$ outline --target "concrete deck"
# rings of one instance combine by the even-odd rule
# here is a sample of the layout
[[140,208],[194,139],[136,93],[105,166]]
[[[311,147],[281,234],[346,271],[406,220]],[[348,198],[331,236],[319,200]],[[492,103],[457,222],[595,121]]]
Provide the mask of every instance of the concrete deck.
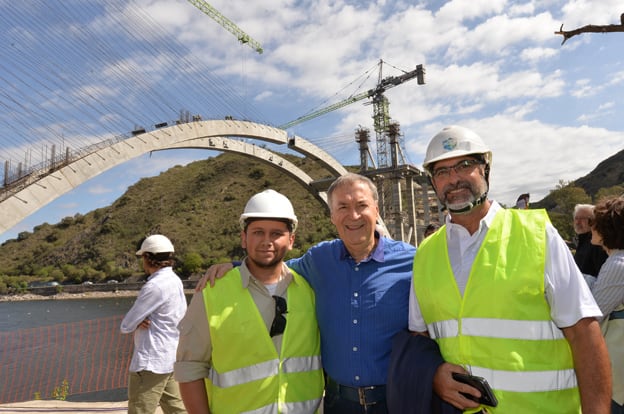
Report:
[[[99,413],[122,413],[127,414],[127,401],[117,402],[71,402],[55,400],[36,400],[32,401],[22,402],[16,403],[0,404],[0,413],[49,413],[53,414],[70,413],[78,414]],[[157,414],[163,413],[159,406],[155,412]]]

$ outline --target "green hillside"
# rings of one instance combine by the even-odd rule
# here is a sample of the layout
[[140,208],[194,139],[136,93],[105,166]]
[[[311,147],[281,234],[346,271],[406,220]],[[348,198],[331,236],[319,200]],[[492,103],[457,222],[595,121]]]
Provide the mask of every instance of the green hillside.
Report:
[[572,217],[574,206],[578,204],[594,204],[603,197],[607,196],[624,194],[624,149],[598,164],[589,174],[570,182],[560,182],[558,186],[549,193],[546,197],[539,201],[531,204],[531,208],[545,208],[548,212],[552,222],[564,239],[571,241],[575,236]]
[[[240,246],[240,232],[238,218],[250,196],[269,187],[286,195],[291,199],[300,223],[292,256],[296,257],[318,241],[335,237],[335,231],[329,220],[326,207],[294,180],[272,167],[254,160],[230,154],[223,154],[214,158],[174,167],[156,177],[142,179],[131,187],[109,207],[101,208],[84,215],[65,218],[57,224],[42,223],[31,232],[20,233],[17,239],[9,240],[0,246],[0,293],[17,284],[23,288],[26,283],[35,280],[53,280],[63,283],[80,283],[84,281],[124,280],[142,275],[134,254],[142,238],[149,234],[162,233],[170,237],[176,247],[177,271],[184,278],[217,262],[241,258],[244,253]],[[286,155],[288,159],[315,179],[327,177],[328,173],[316,163],[310,160]]]

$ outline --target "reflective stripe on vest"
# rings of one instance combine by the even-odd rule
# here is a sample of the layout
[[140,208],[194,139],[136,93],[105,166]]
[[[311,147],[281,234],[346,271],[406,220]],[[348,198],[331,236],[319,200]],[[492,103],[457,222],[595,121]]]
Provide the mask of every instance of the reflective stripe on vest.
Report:
[[496,389],[504,391],[522,392],[526,393],[530,392],[551,391],[573,388],[577,386],[577,382],[574,369],[570,369],[553,371],[510,371],[496,370],[470,365],[472,375],[480,376],[484,378],[491,384],[496,384]]
[[[320,403],[320,399],[308,401],[287,403],[282,404],[281,408],[280,413],[289,413],[296,414],[303,413],[312,412],[318,407]],[[255,410],[242,412],[242,414],[273,414],[278,412],[278,404],[271,404]]]
[[488,412],[497,413],[521,412],[560,413],[580,413],[580,400],[570,347],[562,332],[551,320],[549,306],[545,298],[544,277],[547,214],[541,210],[501,210],[496,213],[475,258],[463,297],[458,289],[449,259],[445,230],[431,236],[420,245],[415,256],[413,286],[430,335],[439,344],[444,360],[462,366],[474,374],[486,378],[500,402],[497,408],[488,407]]
[[[556,339],[564,339],[563,332],[551,321],[524,321],[504,319],[468,318],[462,318],[462,331],[463,335],[472,336],[482,336],[486,337],[528,340],[537,340],[553,338]],[[433,339],[439,338],[454,337],[459,335],[459,322],[456,320],[447,320],[432,323],[427,325],[430,335]]]
[[238,269],[232,269],[212,288],[208,287],[203,290],[203,294],[212,345],[212,365],[209,376],[205,381],[210,409],[213,414],[233,413],[312,413],[320,406],[323,390],[323,375],[321,367],[320,340],[315,314],[314,293],[305,280],[293,271],[293,280],[287,288],[288,313],[284,316],[288,320],[282,338],[281,355],[277,354],[276,349],[261,315],[250,293],[243,285]]
[[[209,378],[214,385],[222,388],[229,387],[264,378],[274,375],[279,371],[279,359],[272,360],[230,371],[223,373],[217,373],[215,369],[210,371]],[[309,357],[294,357],[284,360],[282,364],[282,370],[284,373],[305,372],[305,371],[321,369],[321,356],[311,356]]]

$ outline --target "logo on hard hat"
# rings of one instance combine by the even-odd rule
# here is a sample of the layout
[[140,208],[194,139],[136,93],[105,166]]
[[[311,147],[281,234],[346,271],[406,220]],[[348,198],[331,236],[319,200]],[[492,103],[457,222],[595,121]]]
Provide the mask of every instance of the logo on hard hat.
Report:
[[449,151],[450,151],[456,148],[457,146],[457,141],[455,138],[451,137],[449,137],[442,142],[442,146],[444,150]]

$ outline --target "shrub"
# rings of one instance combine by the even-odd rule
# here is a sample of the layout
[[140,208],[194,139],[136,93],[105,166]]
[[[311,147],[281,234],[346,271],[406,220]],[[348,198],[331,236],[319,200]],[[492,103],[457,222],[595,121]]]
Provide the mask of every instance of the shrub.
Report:
[[62,400],[62,401],[66,400],[66,399],[69,394],[69,385],[68,380],[64,379],[61,384],[53,389],[51,397],[56,400]]

